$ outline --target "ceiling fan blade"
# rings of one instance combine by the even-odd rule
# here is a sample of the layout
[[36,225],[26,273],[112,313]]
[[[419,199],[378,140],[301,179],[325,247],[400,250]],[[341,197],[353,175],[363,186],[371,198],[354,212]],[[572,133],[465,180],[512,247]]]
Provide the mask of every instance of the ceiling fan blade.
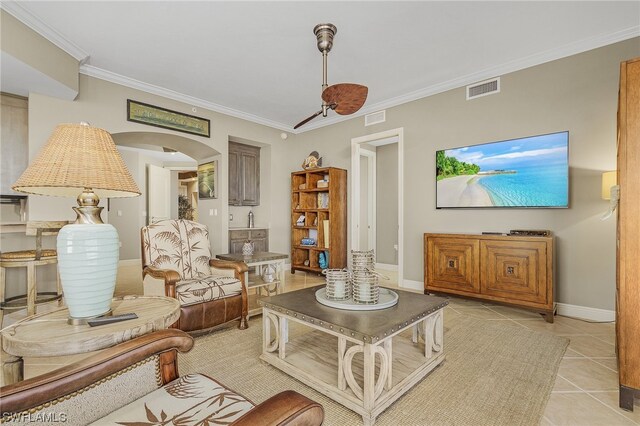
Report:
[[294,130],[298,128],[307,123],[319,115],[324,111],[320,110],[302,121],[293,127]]
[[342,83],[340,84],[335,84],[328,87],[323,91],[322,96],[323,101],[328,104],[334,104],[337,106],[333,109],[340,115],[347,115],[355,113],[362,107],[366,100],[368,93],[368,88],[362,85],[349,83]]

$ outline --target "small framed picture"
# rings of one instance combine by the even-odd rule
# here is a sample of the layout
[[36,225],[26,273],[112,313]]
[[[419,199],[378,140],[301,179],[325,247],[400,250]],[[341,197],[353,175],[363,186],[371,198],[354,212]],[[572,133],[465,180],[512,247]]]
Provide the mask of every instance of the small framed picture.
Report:
[[198,176],[198,195],[199,199],[217,199],[217,193],[216,189],[217,181],[217,161],[213,161],[199,165],[198,166],[197,174]]

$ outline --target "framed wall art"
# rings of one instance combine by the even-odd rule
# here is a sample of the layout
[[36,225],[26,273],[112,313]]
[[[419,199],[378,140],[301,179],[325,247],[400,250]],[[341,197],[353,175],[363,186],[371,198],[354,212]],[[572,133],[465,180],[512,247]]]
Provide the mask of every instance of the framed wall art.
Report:
[[217,161],[214,161],[198,165],[197,176],[198,174],[198,193],[199,199],[213,199],[217,198],[217,193],[216,189],[217,181]]
[[182,132],[206,137],[210,137],[210,120],[203,118],[190,115],[128,99],[127,102],[127,120],[129,121],[153,126]]

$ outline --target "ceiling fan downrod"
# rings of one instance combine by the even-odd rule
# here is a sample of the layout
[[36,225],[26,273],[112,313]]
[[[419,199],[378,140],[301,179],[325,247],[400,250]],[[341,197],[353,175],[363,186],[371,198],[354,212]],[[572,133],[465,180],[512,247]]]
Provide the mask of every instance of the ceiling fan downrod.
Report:
[[[328,55],[333,45],[333,39],[338,29],[332,24],[327,23],[325,24],[319,24],[314,27],[314,33],[317,38],[317,47],[322,54],[323,62],[323,80],[322,89],[323,93],[328,86],[328,73],[327,69]],[[322,106],[322,113],[323,117],[327,117],[327,113],[329,109],[333,109],[331,104],[323,101]]]

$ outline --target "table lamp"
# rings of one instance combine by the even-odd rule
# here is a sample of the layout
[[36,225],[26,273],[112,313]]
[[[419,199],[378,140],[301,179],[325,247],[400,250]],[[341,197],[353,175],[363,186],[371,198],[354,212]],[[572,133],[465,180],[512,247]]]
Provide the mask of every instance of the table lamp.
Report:
[[112,225],[103,223],[100,217],[99,197],[131,197],[140,195],[140,191],[124,163],[108,131],[82,124],[61,124],[56,127],[43,149],[11,188],[17,191],[39,195],[77,197],[78,207],[73,208],[77,215],[75,223],[63,227],[57,236],[58,265],[64,298],[69,308],[69,324],[84,324],[87,319],[109,314],[114,291],[119,257],[119,242],[117,232]]

